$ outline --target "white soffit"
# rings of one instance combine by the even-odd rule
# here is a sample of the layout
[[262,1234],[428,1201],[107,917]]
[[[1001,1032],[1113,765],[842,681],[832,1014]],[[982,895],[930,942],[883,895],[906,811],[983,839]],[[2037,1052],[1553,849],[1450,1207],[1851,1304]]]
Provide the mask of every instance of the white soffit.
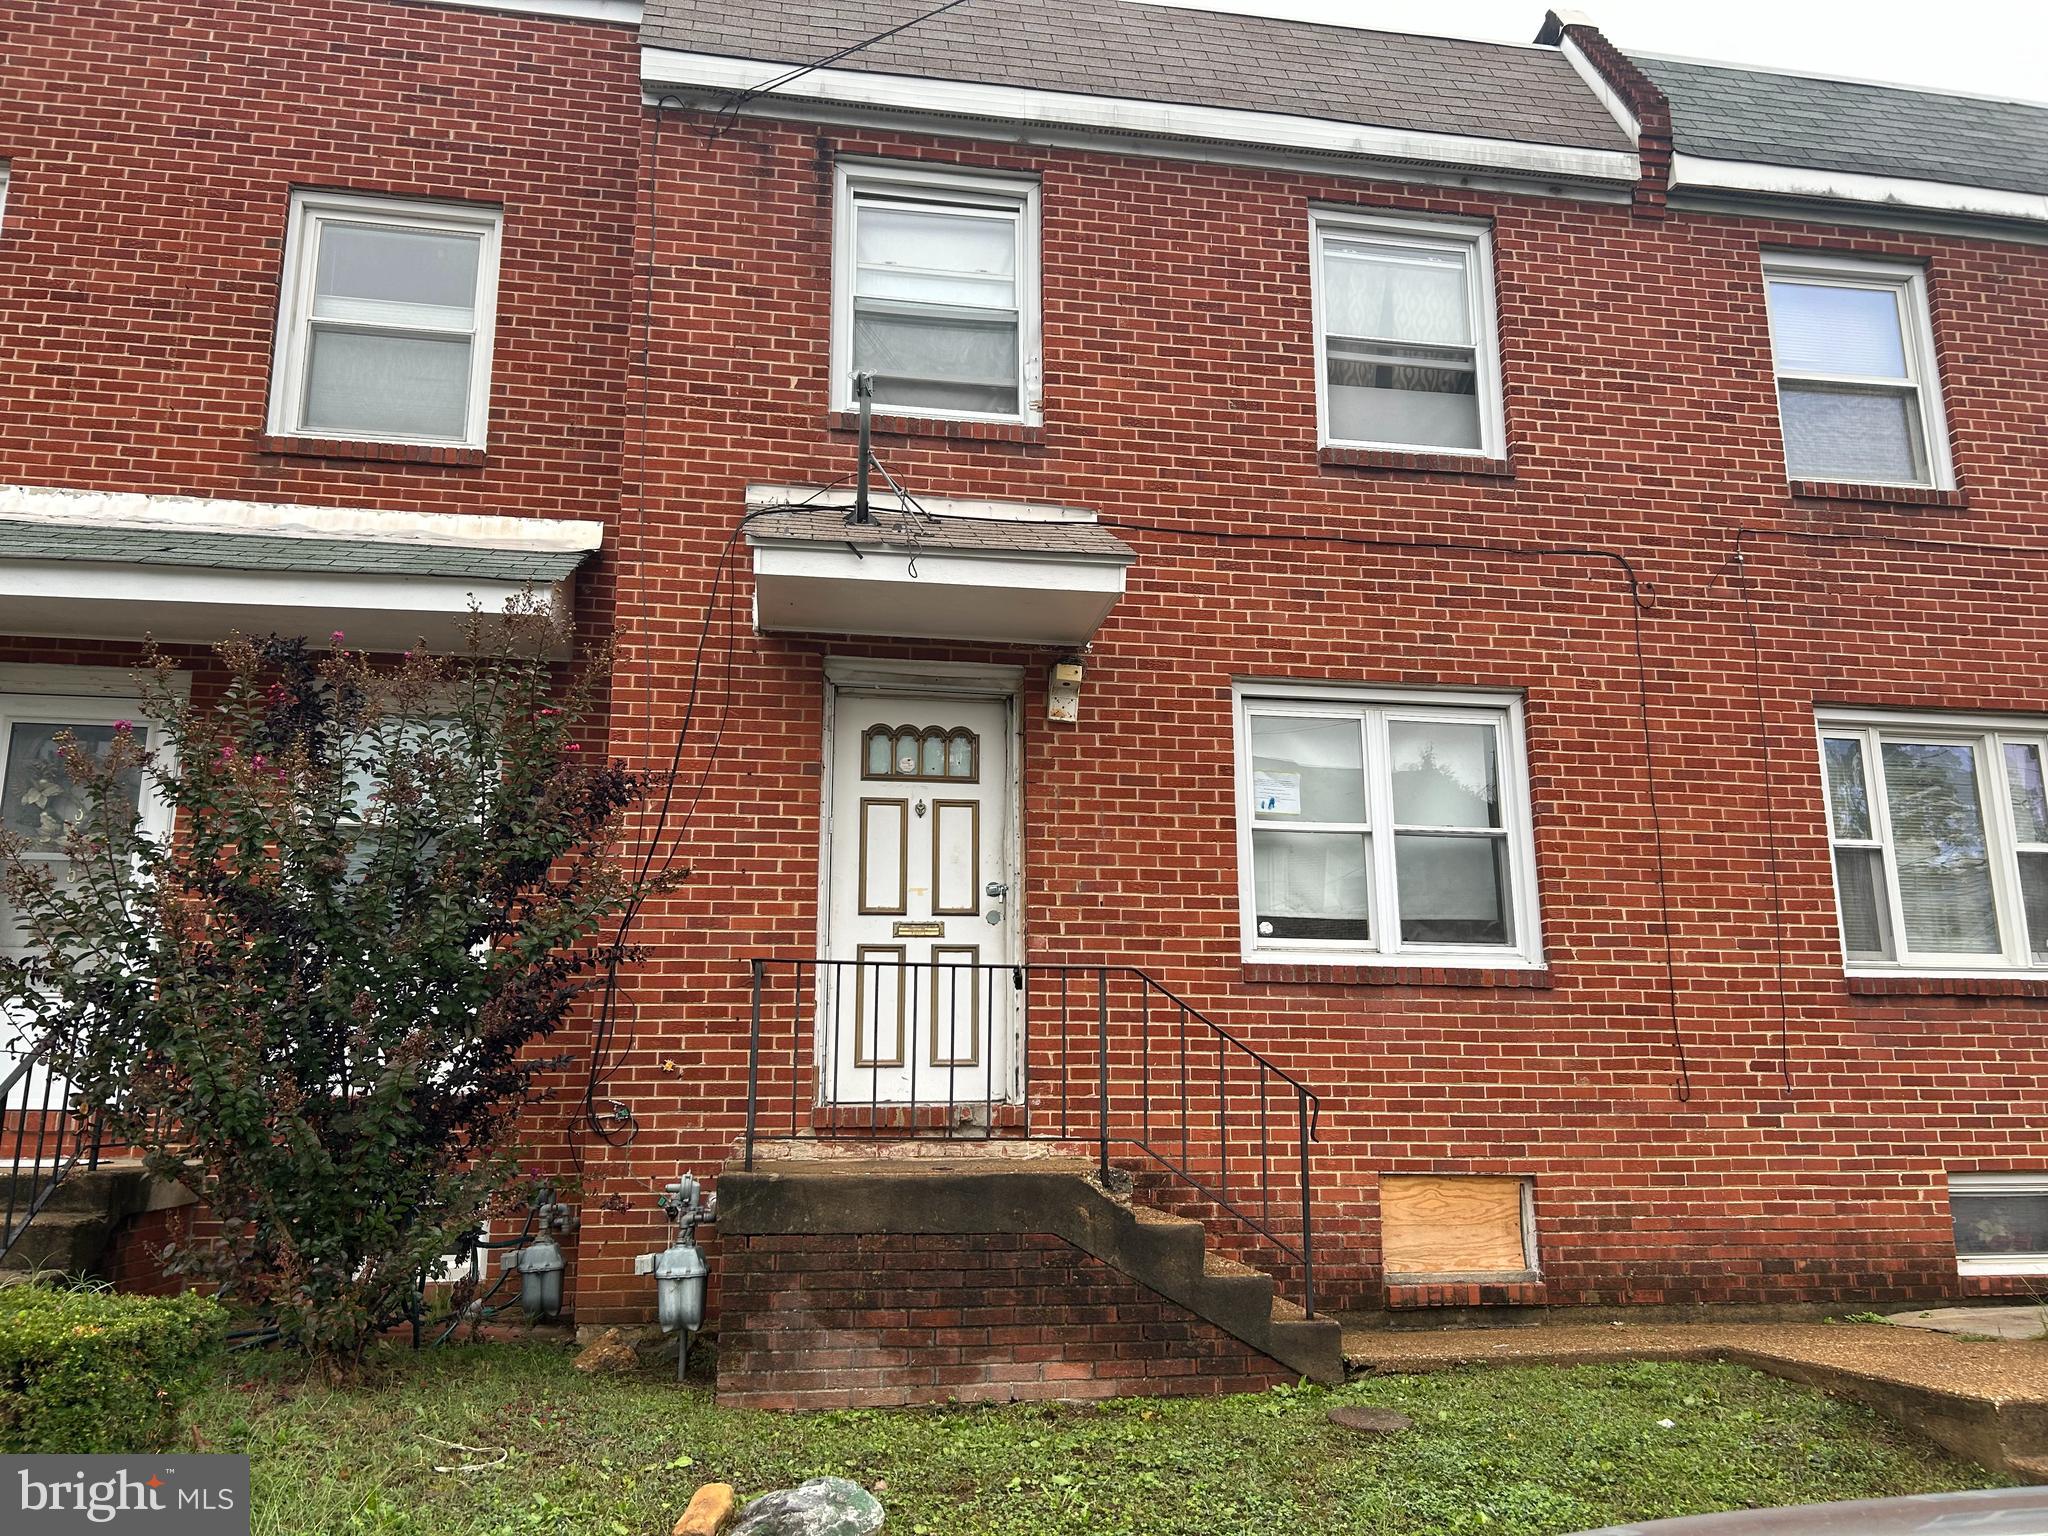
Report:
[[568,616],[574,571],[603,541],[601,523],[325,507],[0,485],[0,629],[10,634],[58,638],[141,638],[205,644],[234,632],[303,634],[323,647],[337,630],[355,647],[396,652],[423,642],[436,649],[459,648],[473,609],[489,615],[529,596],[546,611]]
[[745,530],[753,553],[756,625],[765,632],[861,635],[1074,647],[1087,643],[1124,593],[1132,551],[1112,534],[1074,516],[1017,516],[1014,508],[993,508],[975,515],[916,515],[877,505],[870,524],[849,523],[845,504],[795,506],[778,501],[755,505]]
[[[1634,152],[1546,145],[1374,126],[1289,115],[837,69],[817,69],[778,86],[755,110],[773,113],[777,100],[1005,122],[1116,135],[1140,135],[1183,141],[1310,151],[1379,161],[1436,165],[1471,171],[1576,181],[1634,183],[1640,169]],[[697,89],[724,95],[750,89],[790,71],[788,64],[644,46],[641,77],[648,92]]]
[[2048,222],[2048,195],[1950,184],[1944,182],[1708,158],[1677,152],[1673,157],[1671,184],[1672,189],[1705,189],[2036,222]]

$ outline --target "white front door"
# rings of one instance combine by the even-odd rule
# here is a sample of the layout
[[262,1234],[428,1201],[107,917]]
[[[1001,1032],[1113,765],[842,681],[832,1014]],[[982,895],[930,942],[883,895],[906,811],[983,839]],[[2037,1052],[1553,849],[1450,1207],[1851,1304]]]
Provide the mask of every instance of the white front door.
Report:
[[1010,705],[1007,700],[842,693],[835,704],[826,961],[820,973],[820,1078],[828,1104],[969,1105],[1013,1098],[1014,1038],[1022,990],[1012,972],[1018,932],[1010,818]]

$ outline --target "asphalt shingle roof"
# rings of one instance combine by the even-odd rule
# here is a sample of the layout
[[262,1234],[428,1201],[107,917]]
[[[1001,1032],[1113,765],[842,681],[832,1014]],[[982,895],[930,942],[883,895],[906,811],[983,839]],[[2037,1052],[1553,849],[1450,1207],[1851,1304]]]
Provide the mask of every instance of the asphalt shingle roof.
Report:
[[67,527],[42,520],[0,519],[0,560],[80,562],[473,578],[496,581],[547,583],[567,578],[587,556],[588,550],[543,551],[348,539],[330,539],[148,529]]
[[[1580,148],[1627,151],[1635,147],[1555,49],[1359,30],[1277,19],[1104,0],[969,0],[966,4],[847,58],[838,69],[1273,113],[1382,127]],[[698,53],[792,64],[807,63],[931,10],[928,0],[646,0],[641,36],[647,44]]]
[[1670,100],[1676,147],[1682,154],[1921,180],[2048,195],[2048,106],[1637,55],[1630,55]]

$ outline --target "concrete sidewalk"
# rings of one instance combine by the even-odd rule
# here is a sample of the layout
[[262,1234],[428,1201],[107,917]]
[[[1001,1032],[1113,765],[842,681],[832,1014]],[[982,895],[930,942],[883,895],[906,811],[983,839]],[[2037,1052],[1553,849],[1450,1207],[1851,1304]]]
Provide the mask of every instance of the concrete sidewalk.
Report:
[[1881,1324],[1615,1323],[1541,1324],[1516,1328],[1393,1331],[1347,1324],[1342,1338],[1348,1367],[1356,1373],[1391,1374],[1432,1371],[1479,1364],[1572,1364],[1635,1360],[1727,1360],[1864,1403],[1960,1455],[2028,1481],[2048,1483],[2048,1341],[1979,1340]]

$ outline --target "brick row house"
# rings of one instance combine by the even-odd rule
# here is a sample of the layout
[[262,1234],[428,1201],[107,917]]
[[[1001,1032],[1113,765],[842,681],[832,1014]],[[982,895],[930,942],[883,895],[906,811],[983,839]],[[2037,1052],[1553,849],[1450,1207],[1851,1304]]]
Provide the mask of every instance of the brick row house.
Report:
[[[16,29],[1,98],[0,737],[10,798],[57,728],[105,729],[145,630],[195,648],[229,628],[295,628],[395,649],[536,582],[613,648],[610,751],[677,786],[657,846],[691,874],[637,921],[646,958],[572,1042],[579,1068],[532,1120],[536,1148],[578,1178],[570,1292],[580,1324],[647,1319],[659,1186],[691,1168],[722,1191],[712,1258],[726,1393],[775,1405],[1202,1390],[1337,1369],[1332,1311],[1398,1323],[1577,1305],[1809,1307],[2033,1292],[2048,1267],[2040,1009],[2048,987],[2048,667],[2028,646],[2048,552],[2035,527],[2048,363],[2026,319],[2048,299],[2048,108],[1624,53],[1582,18],[1552,14],[1529,46],[1403,36],[1102,0],[974,0],[923,21],[918,3],[328,0],[221,8],[99,1]],[[102,82],[117,56],[131,88],[111,115]]]

